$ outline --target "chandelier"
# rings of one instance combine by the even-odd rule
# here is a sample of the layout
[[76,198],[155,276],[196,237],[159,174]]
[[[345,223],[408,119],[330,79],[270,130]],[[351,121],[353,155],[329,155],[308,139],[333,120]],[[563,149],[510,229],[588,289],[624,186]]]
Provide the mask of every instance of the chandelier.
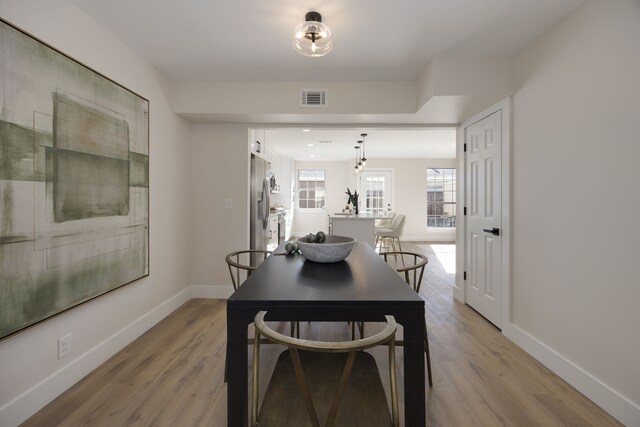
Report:
[[[366,164],[367,159],[365,155],[365,139],[368,135],[365,133],[361,134],[362,140],[357,141],[358,145],[354,147],[356,150],[356,161],[354,171],[356,174],[362,170]],[[360,149],[362,149],[361,155],[360,153]]]

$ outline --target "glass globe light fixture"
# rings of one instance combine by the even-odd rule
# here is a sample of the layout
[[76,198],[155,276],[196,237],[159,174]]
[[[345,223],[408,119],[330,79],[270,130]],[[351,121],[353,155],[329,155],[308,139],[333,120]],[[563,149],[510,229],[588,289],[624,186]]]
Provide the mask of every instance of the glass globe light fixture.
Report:
[[312,57],[320,57],[329,53],[333,47],[333,42],[330,29],[327,25],[322,23],[322,17],[320,13],[311,11],[305,15],[305,22],[299,25],[295,29],[295,35],[293,45],[297,52],[305,56]]
[[364,133],[360,135],[363,139],[360,141],[358,141],[359,144],[362,143],[362,158],[361,156],[362,165],[365,166],[367,160],[365,154],[365,139],[368,135],[365,133]]

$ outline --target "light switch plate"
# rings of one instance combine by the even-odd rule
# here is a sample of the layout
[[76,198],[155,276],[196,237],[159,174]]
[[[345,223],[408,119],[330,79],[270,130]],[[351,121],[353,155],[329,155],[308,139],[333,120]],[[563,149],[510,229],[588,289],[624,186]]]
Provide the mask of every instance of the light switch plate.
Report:
[[230,198],[226,199],[225,200],[224,205],[224,209],[227,210],[231,210],[232,208],[232,199],[228,199]]

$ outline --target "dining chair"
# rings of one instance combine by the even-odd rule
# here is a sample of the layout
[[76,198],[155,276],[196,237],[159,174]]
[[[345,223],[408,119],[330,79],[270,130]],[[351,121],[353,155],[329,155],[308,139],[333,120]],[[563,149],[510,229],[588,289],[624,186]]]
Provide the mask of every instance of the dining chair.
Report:
[[[230,253],[225,258],[232,280],[233,286],[235,291],[268,256],[272,254],[272,251],[260,250],[242,250]],[[299,339],[299,322],[290,322],[290,329],[291,337],[296,333]]]
[[[251,426],[302,426],[311,425],[315,427],[340,425],[357,426],[399,426],[395,355],[395,334],[397,326],[393,316],[386,316],[386,326],[382,331],[370,337],[354,341],[338,342],[313,341],[290,337],[276,332],[265,323],[266,311],[261,311],[255,317],[256,340],[254,344],[251,419]],[[266,389],[262,404],[259,406],[260,350],[261,336],[271,342],[286,346],[287,350],[280,354]],[[384,344],[388,345],[391,415],[375,359],[363,350]]]
[[[419,294],[424,273],[424,269],[428,262],[428,258],[422,254],[410,252],[396,251],[382,252],[380,254],[388,264],[391,256],[396,259],[395,264],[391,266],[403,276],[408,285],[417,293]],[[426,320],[425,318],[424,327],[425,331],[424,340],[424,349],[426,357],[429,386],[432,387],[432,378],[429,345]],[[396,264],[398,255],[403,261],[402,267]],[[361,325],[361,337],[364,336],[364,325]],[[404,342],[396,341],[396,345],[403,346]],[[404,262],[407,257],[408,263]]]
[[[234,291],[237,291],[239,287],[265,259],[273,253],[271,251],[261,250],[243,250],[230,253],[226,255],[225,260],[227,264],[232,281]],[[299,337],[299,326],[297,322],[290,322],[290,333],[292,337],[297,332]],[[227,382],[227,361],[225,356],[225,362],[224,381]],[[254,344],[254,340],[249,339],[249,344]]]
[[264,250],[243,250],[230,253],[226,255],[225,260],[228,266],[231,277],[234,290],[235,292],[238,288],[251,274],[272,252]]

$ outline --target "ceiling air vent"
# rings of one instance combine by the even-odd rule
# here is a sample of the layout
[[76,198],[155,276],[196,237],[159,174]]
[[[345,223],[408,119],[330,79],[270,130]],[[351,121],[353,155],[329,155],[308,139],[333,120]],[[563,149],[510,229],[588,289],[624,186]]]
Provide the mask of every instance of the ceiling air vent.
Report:
[[327,90],[300,90],[300,107],[326,107],[327,103]]
[[332,142],[332,140],[319,140],[318,143],[321,144],[331,144]]

